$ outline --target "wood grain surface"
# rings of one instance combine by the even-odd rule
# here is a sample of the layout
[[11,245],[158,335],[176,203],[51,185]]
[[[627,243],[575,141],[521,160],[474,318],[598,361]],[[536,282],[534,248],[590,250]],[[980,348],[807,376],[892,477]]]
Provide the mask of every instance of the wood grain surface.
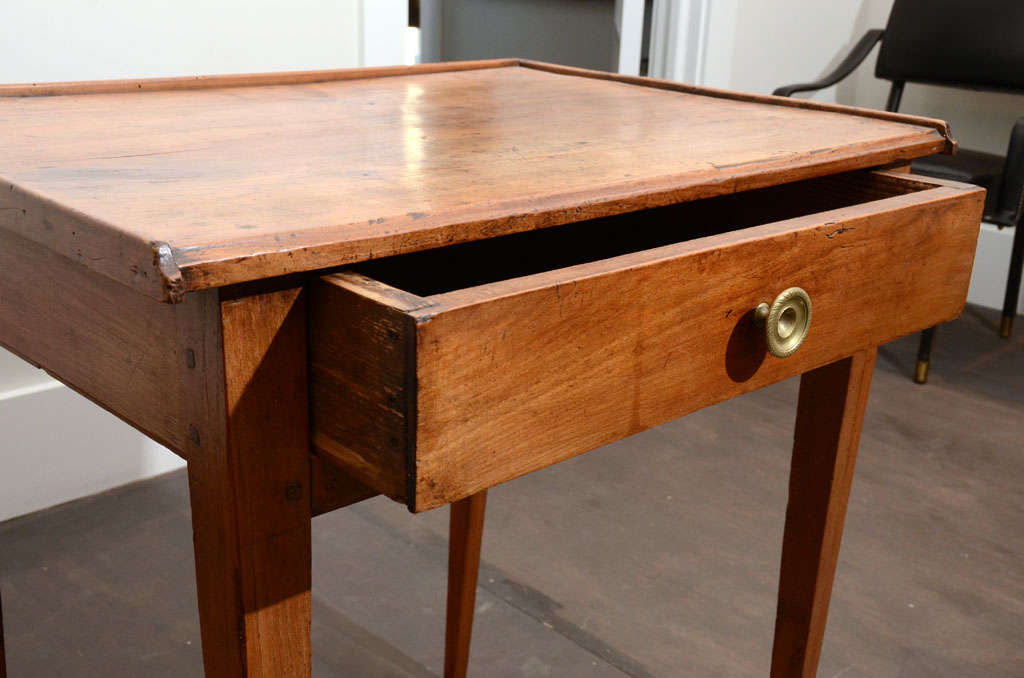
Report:
[[717,91],[569,69],[508,61],[458,71],[456,66],[268,76],[243,76],[151,82],[9,87],[0,100],[0,225],[152,296],[174,301],[187,292],[603,216],[928,155],[953,148],[946,126],[938,121]]
[[[415,471],[415,482],[404,499],[414,511],[436,507],[710,405],[839,359],[854,352],[956,316],[964,306],[984,192],[976,188],[941,181],[930,188],[773,223],[720,233],[638,252],[428,296],[424,306],[393,290],[387,294],[402,302],[382,303],[381,284],[350,273],[327,276],[323,282],[341,294],[364,295],[390,312],[401,310],[416,323],[415,436],[405,469]],[[763,333],[753,326],[752,309],[793,285],[805,288],[814,303],[814,320],[807,341],[794,356],[782,360],[766,355]],[[353,417],[334,398],[321,416]],[[925,186],[919,178],[882,174],[883,181]],[[396,432],[412,425],[394,410]],[[318,451],[332,455],[332,447],[319,443],[319,428],[313,436]],[[339,344],[333,354],[344,363],[347,354]],[[400,468],[375,471],[397,479]],[[374,434],[382,439],[390,435],[386,426]],[[314,396],[313,412],[323,407]],[[334,380],[332,373],[313,377]]]
[[408,313],[429,303],[361,277],[355,290],[342,281],[332,285],[317,284],[311,285],[310,338],[310,376],[312,443],[319,456],[332,460],[358,481],[401,502],[408,493],[407,454],[415,434],[415,326]]

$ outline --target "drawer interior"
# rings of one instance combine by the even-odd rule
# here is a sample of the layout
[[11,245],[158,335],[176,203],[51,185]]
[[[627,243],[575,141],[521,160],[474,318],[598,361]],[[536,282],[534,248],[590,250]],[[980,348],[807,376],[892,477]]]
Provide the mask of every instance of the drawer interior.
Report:
[[401,290],[423,297],[582,264],[704,237],[930,189],[936,186],[916,179],[861,170],[706,199],[466,243],[360,263],[351,270]]

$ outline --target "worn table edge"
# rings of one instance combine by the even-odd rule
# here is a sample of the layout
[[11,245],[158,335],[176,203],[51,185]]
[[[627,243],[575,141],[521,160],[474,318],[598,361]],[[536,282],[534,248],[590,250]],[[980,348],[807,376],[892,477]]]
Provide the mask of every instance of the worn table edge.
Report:
[[[260,236],[192,247],[172,248],[174,260],[182,275],[182,290],[188,292],[248,282],[259,277],[237,265],[245,260],[257,269],[271,267],[271,260],[290,253],[289,265],[297,266],[301,257],[314,252],[319,263],[299,267],[280,274],[309,272],[354,264],[369,258],[379,258],[470,241],[533,230],[764,187],[784,182],[772,179],[771,168],[764,168],[752,174],[736,170],[719,172],[713,177],[704,177],[692,172],[661,177],[650,181],[597,186],[592,191],[549,195],[536,198],[526,209],[521,202],[489,203],[483,211],[473,204],[461,210],[449,210],[425,217],[402,215],[382,215],[393,232],[407,220],[416,219],[415,241],[408,239],[398,248],[390,249],[376,237],[370,236],[337,242],[330,235],[345,223],[303,229],[305,241],[284,247],[271,236]],[[835,173],[866,169],[940,152],[944,142],[933,135],[912,143],[891,144],[831,159],[788,165],[789,175],[786,181],[798,181]],[[372,250],[372,257],[352,255],[358,249]]]
[[[20,185],[0,175],[0,187],[3,191],[0,201],[0,214],[7,211],[10,216],[0,219],[0,228],[43,246],[89,269],[146,295],[165,302],[176,303],[185,298],[182,274],[175,261],[171,247],[166,242],[146,241],[114,224],[59,203],[46,195]],[[59,227],[55,220],[64,221],[64,228]]]

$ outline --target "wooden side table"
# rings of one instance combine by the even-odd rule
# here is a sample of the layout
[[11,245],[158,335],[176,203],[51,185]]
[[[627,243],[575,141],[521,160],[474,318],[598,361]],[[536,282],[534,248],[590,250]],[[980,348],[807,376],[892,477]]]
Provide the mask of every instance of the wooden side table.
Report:
[[722,400],[801,374],[771,675],[815,675],[863,414],[877,345],[957,316],[964,306],[984,194],[977,188],[905,174],[908,160],[956,146],[940,121],[510,60],[396,68],[130,81],[0,86],[0,342],[179,454],[188,461],[204,661],[209,676],[308,676],[310,672],[310,517],[383,492],[416,512],[453,504],[445,676],[466,675],[486,489]]

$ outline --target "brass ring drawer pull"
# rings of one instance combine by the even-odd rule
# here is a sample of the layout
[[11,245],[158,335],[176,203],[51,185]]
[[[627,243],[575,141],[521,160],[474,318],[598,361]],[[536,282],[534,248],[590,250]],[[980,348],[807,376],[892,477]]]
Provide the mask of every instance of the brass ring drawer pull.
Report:
[[790,356],[800,347],[807,335],[811,325],[812,307],[809,295],[800,287],[792,287],[781,292],[770,306],[765,302],[760,303],[755,310],[755,322],[765,328],[767,348],[774,357],[783,358]]

